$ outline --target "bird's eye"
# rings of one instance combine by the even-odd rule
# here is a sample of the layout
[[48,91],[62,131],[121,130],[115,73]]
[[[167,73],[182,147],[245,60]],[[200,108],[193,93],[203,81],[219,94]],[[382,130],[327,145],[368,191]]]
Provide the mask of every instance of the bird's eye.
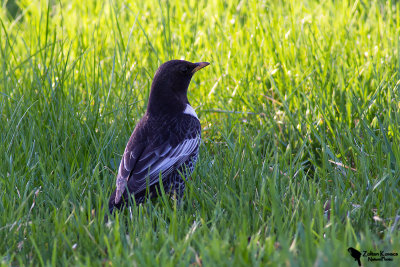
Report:
[[181,71],[180,69],[181,73],[186,74],[187,74],[189,70],[188,66],[185,66],[181,67]]

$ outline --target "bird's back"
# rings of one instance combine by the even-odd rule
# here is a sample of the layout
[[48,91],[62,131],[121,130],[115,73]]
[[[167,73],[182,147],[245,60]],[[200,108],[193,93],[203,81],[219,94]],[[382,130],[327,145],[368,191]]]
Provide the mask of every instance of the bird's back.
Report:
[[[161,174],[165,192],[168,192],[172,190],[179,191],[180,196],[183,192],[184,186],[184,182],[181,178],[182,174],[185,178],[192,173],[197,159],[198,151],[201,139],[201,127],[198,118],[190,114],[181,113],[177,116],[164,115],[155,117],[147,114],[143,117],[136,127],[128,142],[121,162],[117,180],[117,189],[111,197],[109,203],[110,207],[119,204],[116,198],[118,190],[122,193],[125,199],[129,193],[134,195],[136,202],[141,202],[144,200],[146,188],[149,187],[150,196],[154,196],[159,185],[159,175]],[[126,186],[129,192],[125,191]]]

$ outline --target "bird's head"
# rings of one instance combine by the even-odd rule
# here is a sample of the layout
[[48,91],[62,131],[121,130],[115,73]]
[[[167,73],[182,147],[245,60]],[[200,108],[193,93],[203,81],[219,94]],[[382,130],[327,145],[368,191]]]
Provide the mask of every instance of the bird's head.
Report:
[[158,68],[153,79],[149,100],[148,111],[153,113],[157,111],[166,112],[180,110],[181,108],[183,111],[188,103],[187,94],[188,87],[195,72],[196,72],[210,64],[207,62],[202,62],[194,63],[182,60],[172,60],[164,63]]

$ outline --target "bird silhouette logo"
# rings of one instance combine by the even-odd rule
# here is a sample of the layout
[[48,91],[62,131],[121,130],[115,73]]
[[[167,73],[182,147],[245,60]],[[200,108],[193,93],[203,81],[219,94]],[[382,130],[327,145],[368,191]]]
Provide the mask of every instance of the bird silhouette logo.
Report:
[[355,260],[356,261],[357,261],[359,266],[361,266],[361,262],[360,260],[361,256],[361,252],[356,249],[352,247],[350,247],[349,246],[348,251],[350,254]]

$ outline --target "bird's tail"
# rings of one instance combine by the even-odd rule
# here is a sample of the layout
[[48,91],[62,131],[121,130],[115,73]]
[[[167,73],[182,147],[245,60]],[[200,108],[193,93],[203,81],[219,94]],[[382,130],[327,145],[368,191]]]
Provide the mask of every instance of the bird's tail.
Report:
[[361,262],[359,257],[357,260],[359,266],[361,266]]
[[119,202],[120,203],[115,203],[116,191],[114,191],[112,195],[110,197],[108,204],[108,213],[106,212],[104,220],[106,222],[108,222],[108,215],[113,215],[114,212],[117,208],[118,210],[122,209],[125,204],[126,194],[123,195]]
[[114,191],[113,193],[110,197],[108,204],[108,214],[107,211],[103,221],[108,222],[108,215],[113,215],[115,211],[116,210],[120,210],[126,206],[127,205],[133,205],[133,197],[136,204],[137,205],[142,203],[146,200],[145,192],[142,192],[136,195],[130,194],[129,195],[128,190],[125,190],[120,199],[118,203],[115,203],[116,193],[118,192]]

